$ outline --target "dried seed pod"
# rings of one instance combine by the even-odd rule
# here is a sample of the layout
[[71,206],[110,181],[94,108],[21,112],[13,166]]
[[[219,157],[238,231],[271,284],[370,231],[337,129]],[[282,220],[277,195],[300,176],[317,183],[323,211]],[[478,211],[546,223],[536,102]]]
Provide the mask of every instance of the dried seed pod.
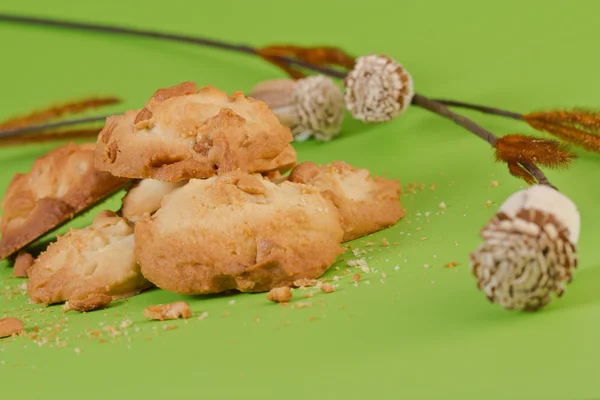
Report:
[[318,75],[297,80],[285,79],[270,80],[259,84],[254,88],[249,97],[264,101],[277,116],[281,123],[291,128],[296,141],[303,141],[312,136],[321,141],[329,141],[339,133],[344,114],[344,97],[340,89],[330,78]]
[[537,185],[514,194],[505,201],[498,213],[480,233],[485,242],[471,255],[471,269],[478,281],[478,286],[492,302],[496,302],[507,309],[537,310],[549,303],[553,292],[560,296],[564,293],[566,283],[571,282],[573,271],[577,267],[576,247],[580,230],[580,217],[576,206],[571,200],[557,191],[545,185]]
[[355,118],[365,122],[375,123],[389,121],[403,113],[410,104],[414,93],[412,76],[405,70],[403,66],[385,55],[369,55],[357,59],[355,67],[347,76],[345,80],[345,98],[346,106]]

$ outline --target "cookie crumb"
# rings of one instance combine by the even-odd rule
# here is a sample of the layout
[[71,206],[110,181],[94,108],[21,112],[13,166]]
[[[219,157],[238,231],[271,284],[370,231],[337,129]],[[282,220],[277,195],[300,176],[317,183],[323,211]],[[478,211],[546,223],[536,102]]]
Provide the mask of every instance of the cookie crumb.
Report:
[[176,302],[162,305],[150,306],[144,310],[144,316],[149,319],[154,320],[169,320],[181,318],[189,318],[193,315],[189,305],[186,302],[180,301]]
[[490,183],[490,187],[497,187],[499,186],[499,182],[495,180]]
[[492,206],[493,205],[493,201],[489,200],[487,200],[485,204],[485,208],[488,208]]
[[165,330],[173,330],[178,328],[178,326],[173,324],[169,324],[171,325],[164,325],[163,328]]
[[202,312],[200,316],[199,315],[198,320],[203,320],[207,318],[209,314],[207,313],[209,312]]
[[458,266],[458,263],[457,263],[453,261],[451,262],[450,262],[446,264],[445,265],[446,268],[452,268]]
[[447,207],[445,203],[446,202],[441,202],[438,204],[438,208],[442,209],[446,209]]
[[360,274],[356,274],[352,277],[352,281],[356,283],[360,281],[361,277],[361,275]]
[[10,337],[11,336],[15,336],[23,331],[24,327],[24,323],[20,320],[16,318],[2,318],[0,321],[0,338]]
[[270,301],[280,303],[287,303],[292,299],[293,295],[291,289],[288,287],[277,287],[279,288],[274,288],[269,291],[266,298]]
[[424,264],[424,268],[427,269],[431,267],[429,264]]
[[296,304],[296,308],[300,309],[303,308],[307,308],[312,306],[312,303],[308,302],[300,302]]
[[388,247],[390,246],[390,243],[387,238],[384,237],[381,241],[382,245]]
[[431,191],[435,191],[437,189],[438,185],[435,181],[432,185],[431,185],[429,190]]
[[321,290],[325,293],[330,293],[335,292],[335,288],[332,284],[328,283],[323,283],[325,284],[321,285]]

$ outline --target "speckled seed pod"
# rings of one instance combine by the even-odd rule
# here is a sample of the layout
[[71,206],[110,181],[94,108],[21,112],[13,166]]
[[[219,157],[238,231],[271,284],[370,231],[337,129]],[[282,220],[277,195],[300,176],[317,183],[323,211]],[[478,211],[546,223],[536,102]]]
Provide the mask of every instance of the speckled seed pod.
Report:
[[412,76],[399,63],[384,55],[369,55],[357,59],[355,66],[345,79],[345,98],[346,106],[354,118],[365,122],[374,123],[389,121],[403,113],[410,104],[414,93]]
[[321,75],[307,77],[296,81],[289,79],[280,79],[263,82],[257,85],[250,94],[249,97],[264,101],[277,116],[282,124],[287,125],[291,129],[296,141],[304,141],[312,136],[321,141],[328,141],[337,135],[340,131],[345,109],[344,97],[340,89],[330,78]]
[[566,284],[571,281],[573,272],[577,265],[576,249],[580,228],[580,216],[575,204],[568,198],[548,186],[538,185],[513,194],[501,207],[498,213],[480,233],[485,242],[471,255],[471,269],[477,280],[477,285],[486,295],[490,301],[498,303],[506,309],[537,310],[550,302],[553,292],[560,296],[564,293]]

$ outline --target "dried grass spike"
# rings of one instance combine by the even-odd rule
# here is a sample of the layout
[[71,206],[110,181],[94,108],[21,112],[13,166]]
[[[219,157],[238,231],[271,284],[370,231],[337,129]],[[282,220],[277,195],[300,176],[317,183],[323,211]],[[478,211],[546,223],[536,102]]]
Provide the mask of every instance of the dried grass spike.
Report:
[[590,151],[600,152],[600,136],[594,133],[587,132],[579,128],[563,124],[536,119],[532,119],[527,116],[524,116],[524,120],[534,129],[548,133],[568,142],[572,143]]
[[0,130],[4,130],[21,127],[28,126],[58,118],[67,114],[76,114],[84,111],[118,103],[122,100],[118,98],[114,97],[102,97],[98,98],[93,98],[85,99],[57,106],[53,106],[46,109],[35,112],[25,116],[12,118],[0,124]]
[[568,167],[577,156],[570,149],[568,145],[555,140],[545,139],[516,134],[511,134],[498,139],[496,146],[496,160],[508,163],[524,163],[529,162],[556,169]]

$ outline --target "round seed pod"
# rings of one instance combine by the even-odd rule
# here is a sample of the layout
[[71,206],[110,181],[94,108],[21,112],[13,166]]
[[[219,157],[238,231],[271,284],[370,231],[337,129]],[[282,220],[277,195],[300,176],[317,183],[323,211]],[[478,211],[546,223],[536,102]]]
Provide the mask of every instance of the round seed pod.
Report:
[[319,141],[328,141],[339,134],[345,110],[344,96],[339,87],[328,77],[318,75],[304,78],[296,81],[289,79],[280,79],[263,82],[255,87],[249,96],[258,100],[263,100],[277,116],[281,123],[289,127],[294,135],[296,141],[303,141],[313,136]]
[[385,55],[369,55],[357,59],[355,66],[345,79],[345,98],[346,106],[354,118],[365,122],[374,123],[389,121],[403,113],[410,105],[414,92],[412,76],[405,70],[403,66]]
[[484,241],[477,250],[471,254],[471,269],[477,280],[477,284],[491,302],[499,303],[503,308],[533,311],[541,308],[551,301],[553,292],[560,297],[571,280],[578,262],[576,252],[580,229],[580,216],[576,206],[568,197],[547,186],[537,185],[514,194],[505,201],[497,214],[480,233]]

